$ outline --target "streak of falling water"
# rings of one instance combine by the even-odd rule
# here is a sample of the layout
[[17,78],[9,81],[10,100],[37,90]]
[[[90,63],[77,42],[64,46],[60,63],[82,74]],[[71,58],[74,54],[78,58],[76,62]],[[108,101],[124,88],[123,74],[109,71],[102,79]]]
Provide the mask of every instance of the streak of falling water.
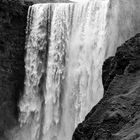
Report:
[[[101,68],[105,55],[104,48],[106,20],[107,6],[108,1],[103,1],[102,3],[97,1],[95,1],[82,6],[82,8],[75,7],[73,21],[73,26],[71,38],[69,47],[68,47],[67,70],[66,87],[65,92],[63,109],[65,112],[63,115],[65,123],[63,128],[65,128],[67,133],[67,138],[68,140],[71,135],[71,133],[77,125],[77,124],[83,120],[84,120],[85,114],[87,114],[92,107],[101,99],[103,93],[103,89],[101,81]],[[102,24],[98,24],[100,20],[102,20]],[[97,55],[98,53],[98,57],[97,59]]]
[[63,99],[64,94],[68,94],[64,92],[65,88],[66,74],[66,70],[65,68],[67,64],[66,65],[65,59],[67,52],[67,47],[69,46],[69,42],[71,29],[72,16],[73,4],[56,4],[55,7],[53,16],[52,20],[52,24],[50,40],[51,40],[49,48],[48,59],[48,63],[46,71],[47,74],[46,85],[45,102],[45,116],[44,123],[43,136],[43,140],[53,140],[62,139],[60,140],[67,139],[63,135],[58,138],[60,133],[61,136],[61,131],[60,131],[63,124],[63,120],[61,120],[61,117],[63,113],[65,113],[62,108],[63,106]]
[[[21,125],[10,132],[10,140],[71,140],[73,131],[79,122],[83,121],[84,117],[97,102],[102,98],[103,90],[101,76],[101,70],[103,62],[107,56],[114,54],[116,47],[138,31],[139,24],[138,19],[133,19],[135,14],[139,15],[135,10],[137,4],[130,0],[130,3],[132,11],[127,11],[129,4],[125,3],[121,0],[116,0],[112,1],[108,0],[94,0],[81,4],[79,3],[64,3],[42,4],[38,4],[34,5],[29,8],[27,31],[26,52],[27,50],[25,61],[26,74],[24,94],[19,103],[20,113],[19,121]],[[131,15],[133,16],[129,20],[124,18]],[[119,10],[123,11],[124,17],[120,11]],[[125,26],[123,23],[126,21]]]

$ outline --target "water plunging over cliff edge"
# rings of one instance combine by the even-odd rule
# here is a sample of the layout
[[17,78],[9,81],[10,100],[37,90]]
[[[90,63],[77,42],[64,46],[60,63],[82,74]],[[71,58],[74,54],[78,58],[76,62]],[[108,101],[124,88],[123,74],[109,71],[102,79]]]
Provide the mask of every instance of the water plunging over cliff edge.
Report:
[[[16,140],[71,140],[73,132],[78,123],[82,121],[91,108],[102,98],[103,90],[101,76],[101,70],[103,62],[105,58],[115,53],[116,47],[138,31],[139,24],[140,22],[137,22],[140,18],[134,19],[134,15],[139,14],[134,10],[137,8],[133,1],[128,5],[120,0],[113,1],[107,0],[93,0],[86,3],[58,3],[38,4],[34,5],[29,8],[28,17],[27,33],[25,67],[26,73],[24,94],[19,103],[20,112],[20,116],[19,120],[20,124],[20,129],[13,132],[17,131],[15,135],[9,139]],[[127,8],[131,5],[132,10],[127,11]],[[128,20],[126,16],[130,16]]]

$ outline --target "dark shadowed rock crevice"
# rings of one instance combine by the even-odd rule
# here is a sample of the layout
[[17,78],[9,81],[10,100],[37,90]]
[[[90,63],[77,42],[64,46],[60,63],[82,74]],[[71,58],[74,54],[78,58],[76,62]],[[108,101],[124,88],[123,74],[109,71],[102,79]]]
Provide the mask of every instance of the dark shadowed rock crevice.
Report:
[[107,59],[104,63],[103,68],[103,74],[102,74],[104,89],[104,96],[100,102],[93,108],[82,123],[78,125],[73,135],[73,140],[136,140],[140,139],[140,34],[137,34],[136,36],[127,41],[117,49],[116,55]]

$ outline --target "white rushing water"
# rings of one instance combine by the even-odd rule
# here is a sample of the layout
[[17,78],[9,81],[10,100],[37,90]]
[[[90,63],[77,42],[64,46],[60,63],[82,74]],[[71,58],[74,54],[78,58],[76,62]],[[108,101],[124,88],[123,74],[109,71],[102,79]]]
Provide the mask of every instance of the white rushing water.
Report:
[[25,85],[24,94],[19,103],[20,113],[20,119],[19,117],[20,126],[11,132],[10,137],[11,140],[71,140],[73,131],[79,122],[83,121],[85,116],[90,110],[103,96],[103,89],[101,75],[102,77],[102,65],[105,58],[114,54],[117,46],[139,31],[140,22],[139,12],[137,12],[138,6],[138,0],[128,0],[130,3],[124,2],[121,0],[93,0],[85,3],[54,3],[38,4],[34,5],[29,8],[28,17],[27,33],[25,66],[26,72]]

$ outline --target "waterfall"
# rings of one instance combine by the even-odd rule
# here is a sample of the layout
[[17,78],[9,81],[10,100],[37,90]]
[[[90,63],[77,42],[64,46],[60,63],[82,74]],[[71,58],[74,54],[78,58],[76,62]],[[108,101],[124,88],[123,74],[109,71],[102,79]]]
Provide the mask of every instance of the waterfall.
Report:
[[[24,93],[19,103],[20,115],[19,120],[20,126],[11,132],[10,139],[13,140],[71,140],[73,132],[78,123],[80,123],[93,106],[96,105],[103,95],[103,89],[101,77],[102,75],[102,65],[104,60],[115,53],[116,47],[138,31],[139,23],[138,22],[139,18],[132,16],[138,14],[135,10],[137,8],[133,1],[129,0],[130,4],[125,3],[120,0],[93,0],[85,3],[54,3],[36,4],[30,7],[28,13],[27,37],[26,44],[26,50],[25,65],[26,73]],[[130,6],[131,10],[129,11],[126,9]],[[129,19],[125,18],[129,16]]]

